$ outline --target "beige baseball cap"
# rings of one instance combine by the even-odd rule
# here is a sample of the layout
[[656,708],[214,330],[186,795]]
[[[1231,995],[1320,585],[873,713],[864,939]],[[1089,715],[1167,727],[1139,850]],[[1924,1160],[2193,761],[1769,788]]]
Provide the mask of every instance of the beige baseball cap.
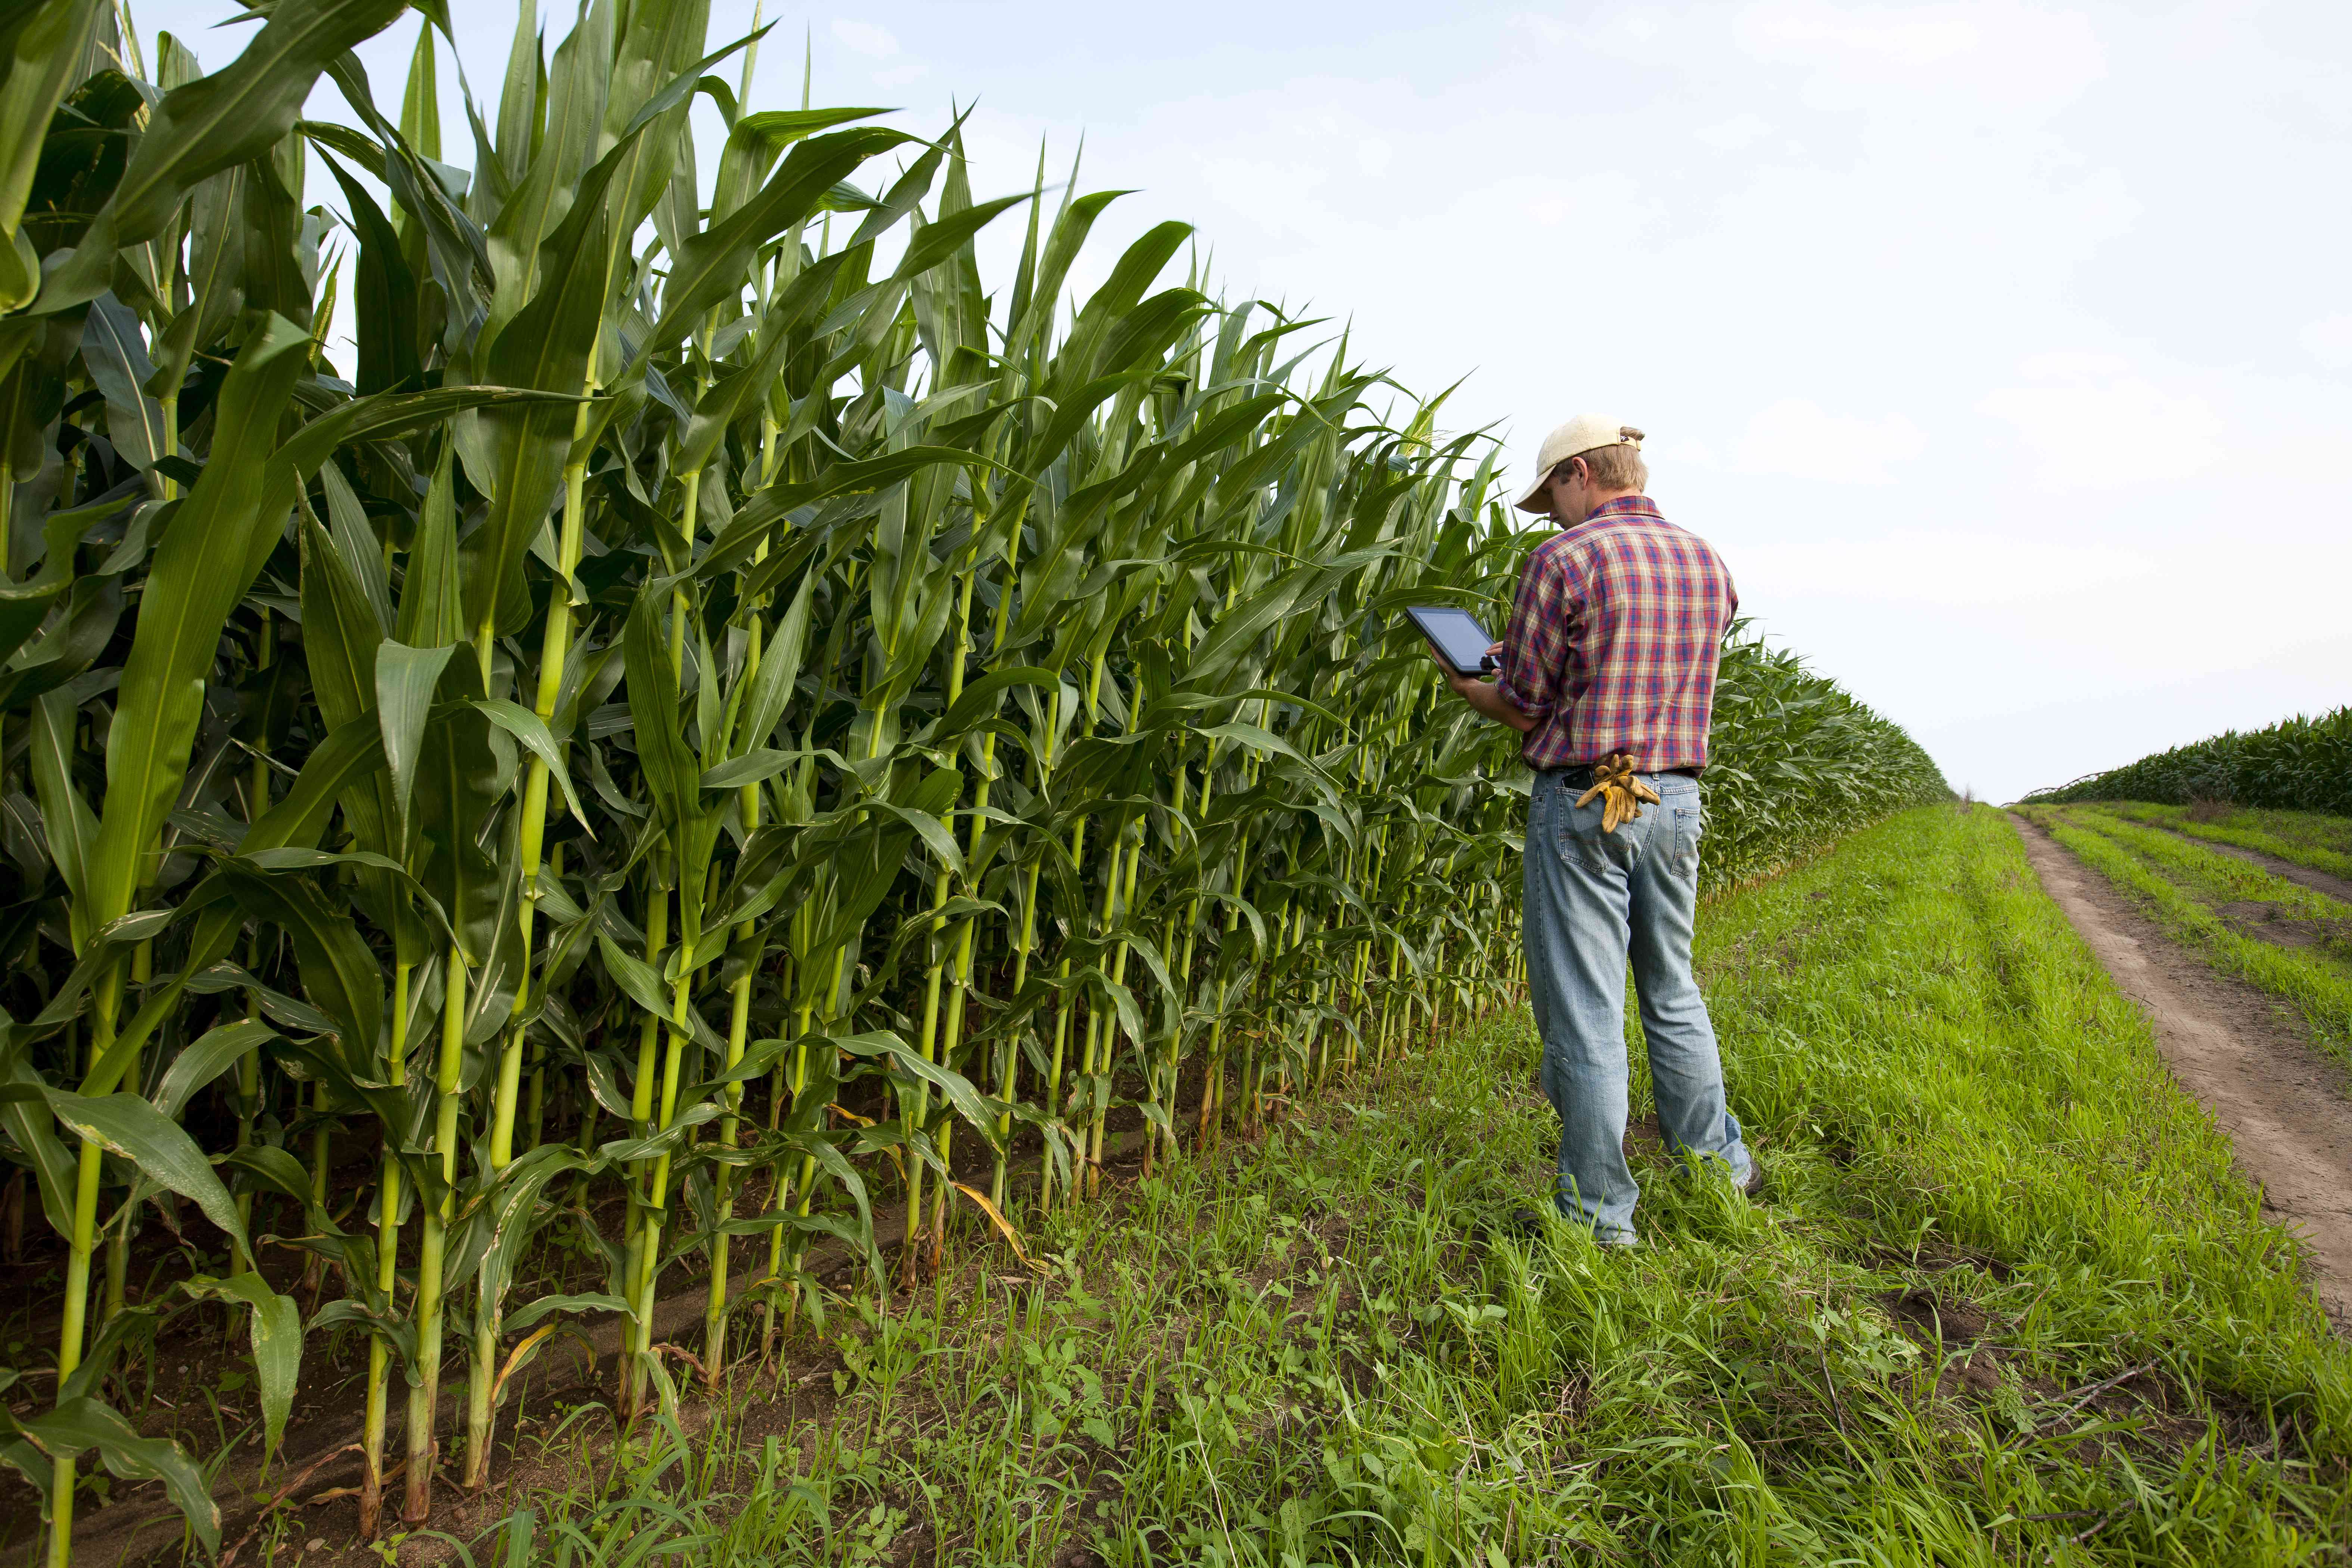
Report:
[[1580,414],[1551,431],[1540,445],[1533,479],[1514,506],[1523,511],[1542,512],[1549,509],[1537,500],[1538,491],[1559,464],[1603,447],[1624,444],[1639,447],[1642,436],[1621,419],[1594,414]]

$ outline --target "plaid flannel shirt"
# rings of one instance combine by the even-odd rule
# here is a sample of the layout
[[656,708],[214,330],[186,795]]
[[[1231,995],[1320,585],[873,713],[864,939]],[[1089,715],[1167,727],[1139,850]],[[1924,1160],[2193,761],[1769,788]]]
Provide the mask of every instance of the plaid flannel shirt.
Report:
[[1706,542],[1665,521],[1648,497],[1636,495],[1604,501],[1586,521],[1538,545],[1526,561],[1502,645],[1497,689],[1512,706],[1538,721],[1523,739],[1522,756],[1532,768],[1544,769],[1593,763],[1617,751],[1630,752],[1643,773],[1704,768],[1721,639],[1738,605],[1730,574]]

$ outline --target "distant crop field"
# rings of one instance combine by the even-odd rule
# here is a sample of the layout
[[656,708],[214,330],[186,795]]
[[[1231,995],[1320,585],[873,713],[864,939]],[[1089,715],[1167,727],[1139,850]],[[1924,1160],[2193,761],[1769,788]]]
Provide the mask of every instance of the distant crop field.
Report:
[[2352,706],[2311,718],[2296,717],[2259,731],[2229,732],[2142,759],[2130,764],[2027,796],[2027,802],[2061,804],[2080,801],[2136,801],[2183,806],[2202,801],[2248,807],[2352,816]]

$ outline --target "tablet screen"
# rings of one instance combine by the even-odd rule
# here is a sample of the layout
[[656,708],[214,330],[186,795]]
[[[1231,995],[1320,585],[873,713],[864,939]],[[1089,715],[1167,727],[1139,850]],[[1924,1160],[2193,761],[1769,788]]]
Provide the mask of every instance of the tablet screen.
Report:
[[1452,607],[1412,607],[1407,613],[1451,666],[1463,674],[1479,673],[1483,658],[1495,640],[1468,612]]

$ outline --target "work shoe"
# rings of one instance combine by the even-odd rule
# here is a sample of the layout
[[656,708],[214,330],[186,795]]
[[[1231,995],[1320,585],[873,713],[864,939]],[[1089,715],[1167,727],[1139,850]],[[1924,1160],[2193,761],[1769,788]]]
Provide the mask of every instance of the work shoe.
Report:
[[1765,1174],[1760,1158],[1751,1152],[1751,1172],[1749,1177],[1739,1185],[1743,1195],[1753,1201],[1759,1197],[1765,1184]]
[[[1553,1224],[1565,1225],[1570,1223],[1556,1214],[1549,1219],[1544,1214],[1531,1207],[1521,1206],[1511,1211],[1507,1228],[1518,1238],[1530,1241],[1541,1238]],[[1638,1237],[1631,1233],[1619,1237],[1602,1237],[1593,1234],[1594,1245],[1606,1248],[1631,1248],[1638,1246]]]

